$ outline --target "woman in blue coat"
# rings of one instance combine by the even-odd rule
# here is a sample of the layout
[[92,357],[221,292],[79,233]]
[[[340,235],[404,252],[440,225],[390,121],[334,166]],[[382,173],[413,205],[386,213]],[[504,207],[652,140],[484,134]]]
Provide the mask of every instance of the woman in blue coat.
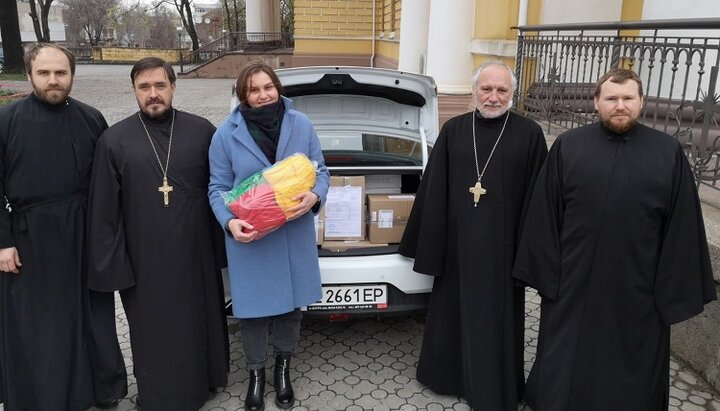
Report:
[[[274,378],[276,393],[275,405],[283,409],[292,407],[295,399],[289,376],[289,362],[298,345],[301,316],[300,308],[321,299],[321,285],[313,215],[325,200],[329,184],[329,174],[325,165],[318,137],[309,119],[303,114],[292,109],[292,101],[281,96],[282,87],[273,69],[264,63],[250,63],[242,68],[237,81],[236,89],[240,104],[217,130],[212,140],[209,153],[210,167],[209,197],[212,208],[218,221],[225,229],[234,317],[238,318],[250,381],[245,402],[245,410],[264,410],[265,365],[267,356],[268,326],[272,322],[275,363]],[[229,191],[248,177],[280,160],[297,153],[302,153],[318,164],[315,186],[311,190],[297,195],[298,205],[289,210],[292,214],[283,226],[259,239],[258,232],[246,221],[235,218],[225,205],[221,193]]]

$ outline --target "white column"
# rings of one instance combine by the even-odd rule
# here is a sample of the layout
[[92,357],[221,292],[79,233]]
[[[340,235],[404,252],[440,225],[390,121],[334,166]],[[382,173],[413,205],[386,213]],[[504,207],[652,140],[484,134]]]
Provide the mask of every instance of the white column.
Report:
[[470,79],[472,72],[472,56],[470,50],[470,46],[473,36],[473,28],[475,13],[473,0],[431,0],[430,5],[427,62],[427,74],[433,76],[437,84],[439,93],[450,94],[471,94]]
[[275,33],[280,32],[281,28],[281,15],[280,0],[263,0],[262,7],[262,23],[263,32],[270,33]]
[[246,0],[246,31],[255,33],[258,32],[263,32],[262,6],[263,0]]
[[430,8],[430,0],[413,0],[403,2],[401,13],[401,23],[398,64],[398,70],[415,73],[425,73],[428,44],[428,23]]
[[527,23],[528,4],[528,0],[520,0],[519,6],[518,21],[517,25],[520,26],[526,25]]

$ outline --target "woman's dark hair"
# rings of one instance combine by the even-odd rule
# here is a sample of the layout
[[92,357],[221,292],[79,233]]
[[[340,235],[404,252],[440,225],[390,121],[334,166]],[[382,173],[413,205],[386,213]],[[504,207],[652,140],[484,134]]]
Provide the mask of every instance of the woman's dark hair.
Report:
[[263,62],[253,62],[243,66],[238,76],[236,84],[236,95],[241,103],[246,103],[248,93],[249,89],[248,84],[250,78],[257,73],[264,72],[269,76],[280,96],[283,94],[283,89],[279,79],[273,69],[267,64]]
[[158,68],[162,68],[165,70],[167,77],[171,84],[174,84],[176,81],[176,76],[172,66],[163,60],[159,58],[155,57],[147,57],[138,61],[133,67],[130,74],[131,79],[133,86],[135,80],[137,76],[144,72]]

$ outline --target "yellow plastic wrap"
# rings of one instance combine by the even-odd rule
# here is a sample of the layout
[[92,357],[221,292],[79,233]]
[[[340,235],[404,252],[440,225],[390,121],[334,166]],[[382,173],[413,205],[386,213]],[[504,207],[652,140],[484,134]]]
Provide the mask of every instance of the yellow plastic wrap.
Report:
[[314,186],[316,179],[316,170],[314,165],[304,154],[295,154],[278,162],[263,172],[263,176],[272,187],[275,194],[275,199],[277,204],[283,212],[287,215],[287,210],[300,202],[291,199],[298,194],[308,191]]

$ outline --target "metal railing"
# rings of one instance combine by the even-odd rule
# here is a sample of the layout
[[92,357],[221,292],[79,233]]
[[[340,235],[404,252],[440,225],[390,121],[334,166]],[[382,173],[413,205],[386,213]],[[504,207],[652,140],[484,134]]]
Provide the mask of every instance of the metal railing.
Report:
[[188,71],[195,67],[219,57],[228,52],[266,52],[279,49],[294,48],[294,37],[293,33],[280,32],[232,32],[202,46],[188,55],[183,55],[184,63],[183,70]]
[[720,179],[720,128],[718,122],[720,111],[717,82],[720,63],[720,18],[527,26],[519,26],[516,66],[518,85],[515,96],[519,109],[531,118],[564,128],[570,128],[597,121],[593,100],[596,81],[606,72],[615,67],[628,68],[638,73],[644,84],[645,103],[641,116],[641,122],[672,135],[683,143],[698,181],[714,187]]

